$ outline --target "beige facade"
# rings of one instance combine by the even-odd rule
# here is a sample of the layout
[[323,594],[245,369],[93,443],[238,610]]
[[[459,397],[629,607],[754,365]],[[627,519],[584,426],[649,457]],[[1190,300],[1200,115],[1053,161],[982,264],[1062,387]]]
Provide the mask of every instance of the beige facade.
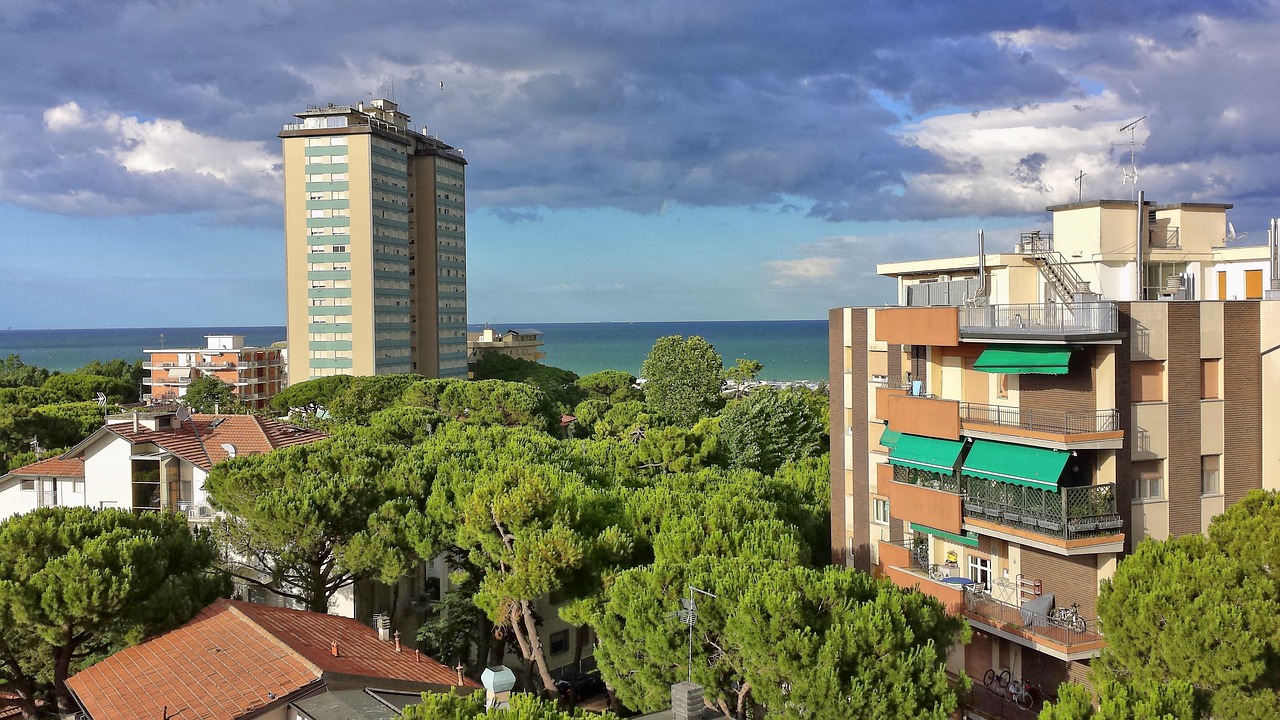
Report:
[[947,665],[980,680],[987,669],[1005,670],[1051,689],[1064,680],[1080,680],[1106,642],[1096,621],[1098,587],[1140,540],[1205,532],[1211,519],[1251,490],[1280,484],[1280,403],[1274,390],[1280,382],[1280,301],[1206,301],[1203,270],[1257,254],[1212,247],[1225,225],[1225,205],[1150,206],[1147,242],[1161,245],[1144,254],[1145,289],[1140,294],[1134,245],[1140,233],[1136,203],[1104,201],[1052,208],[1054,233],[1024,233],[1017,243],[987,242],[1001,251],[990,255],[881,265],[879,272],[898,279],[901,308],[838,308],[831,311],[832,463],[832,550],[836,562],[870,571],[937,597],[974,627],[974,641]]
[[409,128],[409,119],[393,102],[379,98],[368,105],[315,107],[296,114],[300,122],[286,125],[281,133],[285,166],[285,207],[289,384],[336,374],[365,375],[414,372],[432,377],[466,377],[466,295],[465,162],[460,150]]
[[539,330],[528,328],[509,329],[504,332],[498,332],[486,326],[481,332],[468,334],[468,350],[469,360],[473,362],[483,354],[493,352],[528,361],[535,362],[547,356],[542,350],[543,344],[543,333]]

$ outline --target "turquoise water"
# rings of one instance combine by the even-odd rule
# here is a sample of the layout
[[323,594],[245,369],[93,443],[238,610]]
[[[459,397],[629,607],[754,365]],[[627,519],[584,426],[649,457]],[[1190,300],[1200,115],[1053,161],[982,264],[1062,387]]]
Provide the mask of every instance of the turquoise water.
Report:
[[[638,374],[642,362],[656,339],[668,335],[700,335],[712,343],[729,366],[738,356],[758,360],[766,366],[760,378],[771,380],[827,380],[827,323],[824,319],[793,321],[578,323],[491,323],[495,330],[531,327],[544,332],[545,363],[584,375],[604,369],[616,369]],[[65,371],[74,370],[94,360],[125,359],[129,361],[144,359],[143,350],[161,347],[205,347],[205,334],[243,334],[248,345],[266,345],[286,339],[284,326],[263,327],[82,329],[76,330],[0,330],[0,357],[18,353],[27,364]]]

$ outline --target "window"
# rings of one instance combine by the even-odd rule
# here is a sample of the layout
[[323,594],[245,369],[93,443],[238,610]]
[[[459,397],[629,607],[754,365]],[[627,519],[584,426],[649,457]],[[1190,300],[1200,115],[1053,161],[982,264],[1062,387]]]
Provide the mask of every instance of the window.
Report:
[[970,580],[983,585],[989,590],[991,586],[991,563],[989,558],[984,557],[973,554],[969,554],[969,576]]
[[873,520],[876,524],[887,525],[889,522],[889,500],[885,498],[873,498]]
[[1219,384],[1221,360],[1217,359],[1201,360],[1201,399],[1220,399]]
[[1131,386],[1133,402],[1160,402],[1164,400],[1164,361],[1142,361],[1131,363]]
[[555,633],[551,634],[549,643],[550,647],[550,652],[554,655],[568,652],[569,648],[569,630],[562,630]]
[[1221,456],[1217,455],[1210,455],[1206,456],[1202,456],[1202,495],[1217,495],[1222,493],[1220,468],[1221,460]]
[[1134,462],[1132,468],[1134,479],[1134,501],[1142,501],[1159,500],[1164,499],[1164,472],[1163,461],[1157,460]]
[[20,489],[23,491],[36,491],[36,480],[32,479],[22,479],[20,483]]

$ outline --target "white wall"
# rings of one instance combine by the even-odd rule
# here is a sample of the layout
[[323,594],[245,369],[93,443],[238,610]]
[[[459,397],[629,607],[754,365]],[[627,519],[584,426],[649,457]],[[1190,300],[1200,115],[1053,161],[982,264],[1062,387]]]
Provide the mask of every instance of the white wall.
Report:
[[[1211,300],[1246,300],[1245,270],[1262,270],[1263,281],[1262,286],[1264,293],[1270,286],[1270,265],[1266,260],[1211,264],[1207,264],[1204,279],[1203,298]],[[1219,297],[1218,280],[1219,271],[1225,271],[1227,275],[1227,297]]]
[[32,490],[25,491],[21,489],[21,479],[13,478],[0,483],[0,519],[6,518],[33,510],[37,507],[38,495],[36,491]]
[[83,451],[85,462],[86,484],[85,500],[87,505],[95,508],[102,507],[104,502],[109,506],[128,509],[132,508],[131,465],[131,443],[113,434],[106,434]]

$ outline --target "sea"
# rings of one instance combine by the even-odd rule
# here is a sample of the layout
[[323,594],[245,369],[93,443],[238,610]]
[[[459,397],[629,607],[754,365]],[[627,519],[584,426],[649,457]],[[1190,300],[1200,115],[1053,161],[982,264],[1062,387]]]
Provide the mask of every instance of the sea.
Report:
[[[709,321],[703,322],[489,323],[498,332],[511,328],[532,328],[544,332],[545,364],[570,370],[581,376],[609,368],[637,374],[645,357],[657,339],[668,335],[701,336],[714,346],[729,366],[738,358],[754,359],[765,365],[760,379],[776,381],[823,381],[828,379],[827,320],[796,320],[788,321]],[[94,360],[105,361],[120,358],[130,362],[145,358],[144,349],[205,347],[205,335],[231,334],[244,335],[246,344],[261,346],[286,339],[284,326],[247,327],[0,330],[0,358],[16,353],[24,363],[62,371],[72,371]],[[473,332],[485,326],[472,325]]]

